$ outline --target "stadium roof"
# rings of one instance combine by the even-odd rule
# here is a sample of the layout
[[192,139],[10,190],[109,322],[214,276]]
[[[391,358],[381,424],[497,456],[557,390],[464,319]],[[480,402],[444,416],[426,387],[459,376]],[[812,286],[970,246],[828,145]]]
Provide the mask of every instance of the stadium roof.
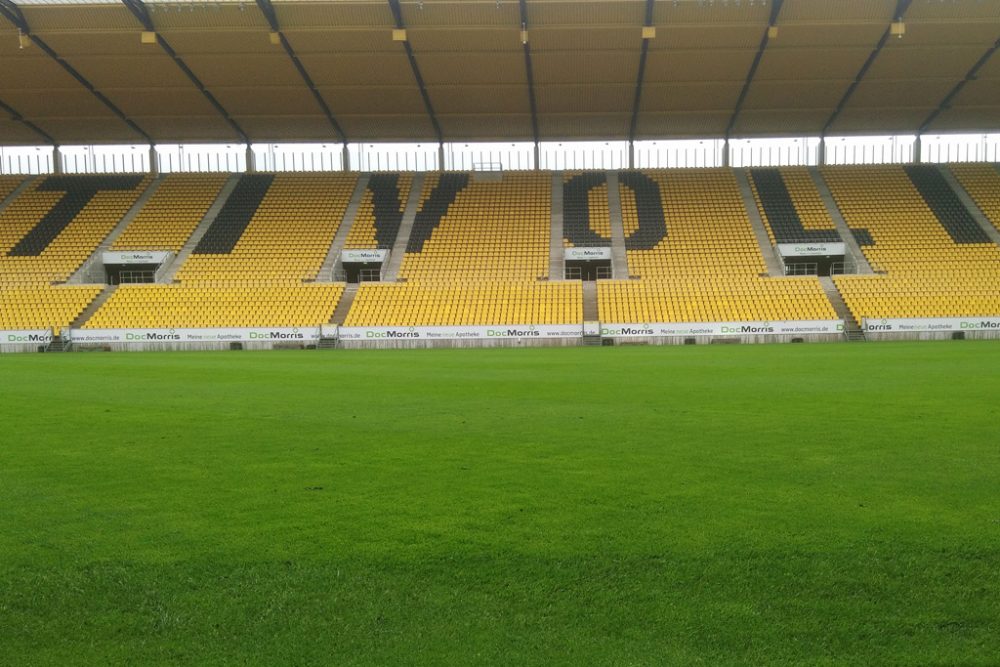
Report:
[[[1000,121],[1000,0],[244,0],[98,1],[0,0],[0,144],[185,142],[545,140],[894,133],[998,130]],[[897,38],[891,24],[901,19],[905,34]],[[655,37],[643,39],[645,25],[655,27]]]

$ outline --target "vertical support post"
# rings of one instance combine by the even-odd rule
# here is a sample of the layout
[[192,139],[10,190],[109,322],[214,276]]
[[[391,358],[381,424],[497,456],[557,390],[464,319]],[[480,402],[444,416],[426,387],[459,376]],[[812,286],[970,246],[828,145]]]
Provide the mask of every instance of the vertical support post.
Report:
[[540,145],[538,141],[535,141],[533,148],[533,167],[536,171],[540,169]]
[[443,142],[439,142],[438,149],[438,170],[442,172],[446,170],[445,167],[445,153],[444,146]]
[[730,149],[729,137],[727,136],[724,140],[723,145],[722,166],[728,168],[731,162]]
[[53,147],[53,153],[52,162],[54,174],[64,174],[64,168],[63,159],[58,144]]
[[918,134],[916,136],[915,144],[914,142],[913,162],[918,164],[922,162],[922,135]]
[[342,143],[342,167],[343,171],[351,171],[351,165],[350,154],[347,142]]
[[159,176],[159,170],[158,157],[155,145],[151,144],[149,148],[149,172],[153,177]]
[[628,142],[628,168],[631,170],[635,169],[635,157],[634,142],[631,138]]
[[826,159],[826,139],[825,135],[820,137],[820,142],[818,146],[818,153],[817,158],[818,166],[824,166],[827,164]]
[[246,172],[251,173],[256,172],[256,160],[255,155],[250,144],[246,144]]

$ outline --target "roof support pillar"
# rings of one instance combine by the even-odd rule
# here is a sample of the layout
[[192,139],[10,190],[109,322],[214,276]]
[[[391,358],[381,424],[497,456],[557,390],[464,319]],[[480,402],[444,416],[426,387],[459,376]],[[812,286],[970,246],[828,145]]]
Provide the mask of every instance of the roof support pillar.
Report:
[[728,168],[731,163],[731,150],[730,143],[728,135],[723,141],[722,162],[722,166]]
[[630,170],[635,169],[635,155],[634,140],[629,138],[628,145],[628,167]]
[[342,143],[342,171],[351,171],[351,164],[350,153],[347,142]]
[[817,151],[817,161],[819,166],[825,166],[827,162],[826,161],[826,136],[821,136]]
[[253,173],[257,171],[256,158],[255,154],[249,142],[246,146],[246,173]]
[[914,145],[913,154],[913,162],[918,164],[922,162],[922,135],[917,133],[916,138]]
[[438,170],[442,172],[446,170],[445,167],[445,156],[444,143],[439,141],[438,148]]
[[61,152],[59,146],[56,145],[52,147],[52,156],[53,174],[64,174],[64,166]]
[[533,146],[533,167],[536,171],[540,169],[540,143],[536,140]]
[[159,175],[159,171],[158,156],[155,145],[151,144],[149,147],[149,173],[155,177]]

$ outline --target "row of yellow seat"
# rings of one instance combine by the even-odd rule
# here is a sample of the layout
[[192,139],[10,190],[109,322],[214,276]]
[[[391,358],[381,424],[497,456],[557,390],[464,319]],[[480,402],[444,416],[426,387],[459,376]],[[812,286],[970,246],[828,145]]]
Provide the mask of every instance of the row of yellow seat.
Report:
[[0,286],[0,330],[36,330],[65,329],[87,308],[102,291],[103,287],[93,285],[65,286],[37,285],[22,287]]
[[172,174],[166,176],[135,218],[113,244],[113,249],[130,250],[144,250],[179,251],[194,231],[218,196],[229,176],[225,174]]
[[7,254],[40,222],[65,195],[63,191],[39,189],[49,179],[40,177],[0,212],[0,284],[31,283],[45,284],[55,281],[65,281],[89,258],[132,206],[149,184],[150,177],[140,179],[137,186],[130,190],[105,190],[97,192],[90,200],[50,243],[36,254],[10,258]]
[[329,320],[344,291],[344,283],[315,283],[294,285],[211,287],[191,287],[183,285],[158,285],[154,284],[120,285],[109,299],[84,325],[89,329],[116,328],[212,328],[269,326],[276,327],[293,327],[316,326]]
[[861,247],[873,269],[888,275],[862,276],[837,276],[834,280],[855,319],[980,316],[1000,314],[997,303],[978,297],[984,291],[995,290],[1000,281],[1000,247],[991,243],[956,244],[930,208],[904,169],[898,166],[830,167],[823,169],[823,175],[850,228],[867,230],[874,244]]
[[510,282],[498,283],[475,282],[463,284],[390,284],[366,283],[361,285],[345,322],[345,326],[420,326],[518,324],[561,324],[582,322],[582,285],[578,282]]
[[338,174],[277,174],[241,237],[230,254],[192,254],[177,273],[177,278],[183,282],[202,280],[219,280],[228,276],[235,279],[257,276],[283,276],[305,280],[316,279],[335,235],[342,222],[357,180],[357,174],[342,173]]
[[[665,237],[649,250],[629,249],[627,253],[629,273],[640,280],[598,282],[599,319],[609,322],[677,322],[810,319],[836,319],[836,314],[815,277],[793,278],[761,278],[766,266],[751,225],[734,172],[721,169],[663,170],[642,172],[658,186],[666,232]],[[638,205],[635,191],[623,184],[620,189],[626,239],[638,228]],[[797,194],[806,190],[799,174],[791,178]],[[814,203],[802,194],[803,210],[811,216]],[[823,224],[811,217],[810,224]],[[652,206],[657,202],[650,200],[643,205]]]

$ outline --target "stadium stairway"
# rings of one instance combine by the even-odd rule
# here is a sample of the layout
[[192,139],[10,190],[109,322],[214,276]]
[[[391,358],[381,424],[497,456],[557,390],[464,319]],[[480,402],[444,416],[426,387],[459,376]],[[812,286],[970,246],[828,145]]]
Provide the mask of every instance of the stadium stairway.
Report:
[[587,322],[599,321],[598,290],[596,281],[583,281],[582,285],[583,289],[583,320]]
[[950,169],[943,165],[939,165],[938,169],[945,182],[948,184],[964,207],[968,210],[974,220],[982,229],[990,240],[1000,245],[1000,232],[990,221],[965,189],[958,181]]
[[0,202],[0,213],[12,202],[16,199],[34,183],[36,177],[27,177],[6,197]]
[[563,242],[564,228],[564,205],[563,172],[552,172],[551,224],[549,280],[563,280],[565,276],[565,258]]
[[371,175],[362,173],[358,178],[356,186],[341,223],[334,237],[326,257],[319,271],[319,281],[324,282],[328,280],[333,280],[333,273],[357,215],[366,191]]
[[746,170],[736,168],[734,172],[744,204],[752,226],[754,234],[764,260],[769,276],[776,277],[784,275],[774,249],[754,198]]
[[619,180],[619,173],[608,171],[607,176],[608,208],[610,221],[612,248],[612,278],[617,279],[629,279],[630,273],[627,257]]
[[56,352],[67,352],[71,350],[72,345],[72,341],[63,337],[61,332],[56,332],[53,336],[49,343],[45,347],[44,351],[47,353]]
[[873,274],[874,272],[866,257],[862,251],[854,235],[851,231],[834,199],[828,186],[819,170],[815,167],[809,167],[809,171],[815,185],[840,236],[846,247],[849,254],[854,262],[856,274]]
[[233,174],[220,190],[215,201],[205,214],[202,220],[186,242],[179,253],[175,257],[173,262],[164,276],[163,283],[169,283],[173,282],[177,272],[198,245],[223,207],[239,181],[240,174]]
[[826,295],[838,316],[840,318],[844,320],[844,334],[847,341],[852,342],[864,342],[866,339],[863,331],[851,312],[831,277],[827,276],[822,276],[819,280]]
[[348,284],[343,292],[335,310],[328,323],[339,325],[343,325],[352,306],[359,288],[359,284]]
[[68,284],[77,284],[104,283],[106,275],[103,268],[102,253],[110,249],[115,240],[124,232],[164,181],[165,176],[159,176],[153,180],[131,208],[122,218],[117,225],[105,238],[95,250],[91,256],[68,280]]
[[389,264],[383,273],[383,280],[393,282],[397,280],[413,229],[415,219],[421,203],[421,199],[426,173],[420,172],[414,175],[411,183],[409,196],[397,236],[389,257]]
[[69,328],[74,329],[82,328],[89,318],[100,309],[100,308],[113,294],[117,286],[107,285],[96,297],[71,323]]

